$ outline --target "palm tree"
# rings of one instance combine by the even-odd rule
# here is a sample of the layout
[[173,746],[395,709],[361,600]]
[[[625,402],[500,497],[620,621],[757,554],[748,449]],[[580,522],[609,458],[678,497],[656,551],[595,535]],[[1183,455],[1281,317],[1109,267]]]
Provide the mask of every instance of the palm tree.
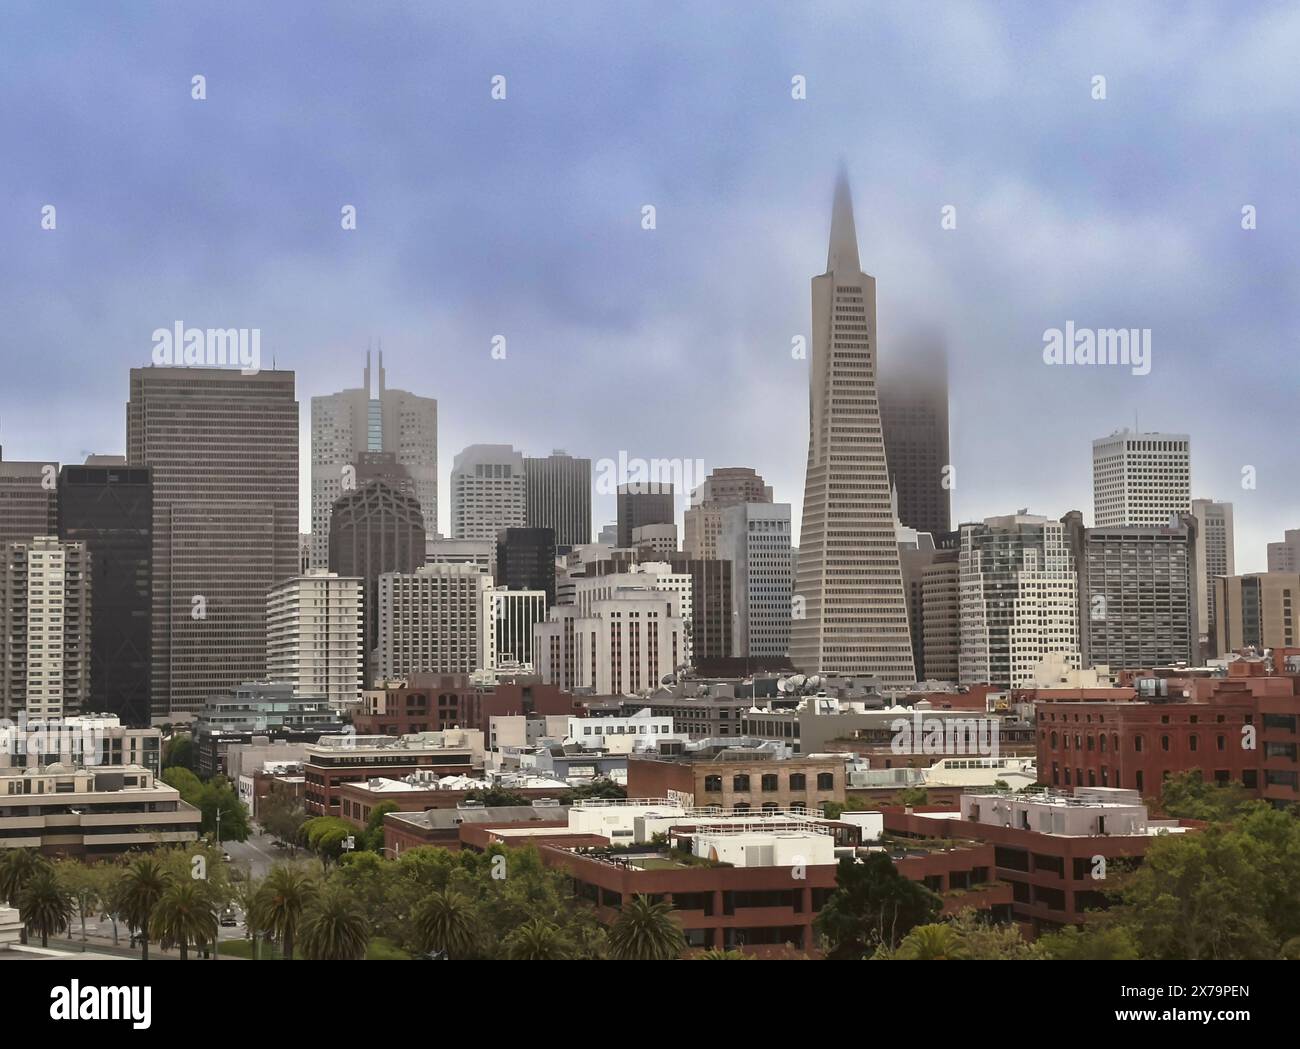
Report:
[[370,935],[369,925],[363,911],[352,894],[338,887],[327,889],[308,905],[302,924],[302,947],[305,958],[321,960],[358,960],[365,957]]
[[263,901],[261,893],[262,883],[249,878],[237,883],[234,890],[235,898],[244,912],[244,923],[247,934],[252,941],[253,959],[260,960],[260,938],[265,927],[261,911],[261,906]]
[[188,945],[215,944],[218,932],[217,910],[206,882],[190,879],[171,882],[153,910],[152,924],[164,949],[174,946],[179,947],[181,960],[188,960]]
[[515,929],[506,939],[504,944],[509,960],[534,961],[566,960],[571,957],[571,949],[558,927],[542,918],[534,918]]
[[69,928],[75,911],[72,895],[61,886],[53,869],[47,864],[36,870],[20,892],[18,897],[20,917],[25,926],[40,934],[42,947],[48,947],[49,934],[63,932]]
[[151,857],[142,857],[129,866],[121,877],[118,900],[119,908],[131,926],[138,929],[142,947],[142,960],[149,959],[150,922],[154,910],[166,891],[173,878],[158,859]]
[[280,942],[283,958],[292,961],[294,944],[306,906],[317,896],[318,886],[314,879],[302,870],[285,866],[276,866],[262,883],[257,908],[262,929]]
[[901,942],[892,957],[899,960],[952,960],[961,958],[964,952],[961,939],[949,924],[929,924],[913,928]]
[[[10,906],[17,906],[22,889],[37,871],[50,865],[35,849],[15,848],[0,852],[0,897],[4,898]],[[25,945],[27,941],[27,932],[25,924],[20,931],[21,943]]]
[[652,902],[648,897],[638,894],[625,904],[619,917],[610,930],[609,941],[611,956],[618,960],[669,960],[678,958],[685,946],[685,938],[679,926],[672,916],[673,909],[666,901]]
[[435,890],[416,907],[413,919],[422,950],[426,953],[441,952],[449,959],[457,955],[469,955],[475,942],[475,917],[471,901],[460,893],[449,890]]

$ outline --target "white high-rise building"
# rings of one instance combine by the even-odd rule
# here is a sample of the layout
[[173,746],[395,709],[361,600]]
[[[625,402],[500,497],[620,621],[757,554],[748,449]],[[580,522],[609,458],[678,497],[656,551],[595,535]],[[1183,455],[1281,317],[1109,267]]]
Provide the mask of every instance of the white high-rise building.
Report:
[[746,502],[724,508],[717,556],[732,564],[733,655],[739,657],[785,657],[789,651],[792,616],[791,508],[789,504]]
[[983,523],[962,525],[959,565],[960,623],[959,681],[968,684],[988,683],[1001,687],[1029,687],[1034,681],[1034,668],[1050,653],[1064,653],[1067,666],[1077,669],[1081,666],[1076,571],[1062,522],[1021,512],[1015,515],[986,518]]
[[411,480],[412,491],[419,503],[428,534],[436,534],[438,517],[437,400],[387,388],[381,350],[378,356],[378,387],[372,397],[370,355],[367,351],[363,388],[312,398],[311,567],[328,567],[330,514],[335,501],[343,494],[346,469],[354,467],[362,453],[390,452]]
[[451,526],[453,538],[495,541],[501,529],[527,526],[527,489],[523,454],[508,445],[470,445],[456,456],[451,474]]
[[1233,503],[1194,498],[1191,503],[1191,513],[1196,520],[1197,534],[1195,543],[1198,609],[1197,633],[1201,644],[1208,646],[1214,642],[1217,615],[1215,578],[1235,575],[1235,544],[1233,518]]
[[89,555],[83,542],[61,541],[53,535],[0,544],[0,716],[13,721],[23,711],[30,721],[78,714],[89,695],[90,667],[91,577]]
[[477,668],[482,642],[484,595],[492,579],[472,564],[437,564],[424,566],[413,573],[383,573],[378,580],[378,640],[376,666],[379,677],[386,680],[401,679],[412,673],[472,674]]
[[485,573],[491,575],[495,573],[496,549],[495,540],[465,539],[426,538],[426,564],[453,564],[472,563]]
[[292,684],[295,695],[327,698],[336,709],[345,709],[356,702],[364,685],[362,579],[354,577],[342,577],[325,569],[311,569],[306,574],[287,580],[269,590],[267,601],[267,680]]
[[885,686],[906,686],[916,681],[878,397],[875,279],[860,269],[852,204],[846,178],[841,174],[835,193],[826,273],[813,278],[810,377],[810,434],[796,587],[803,615],[791,623],[790,660],[805,673],[878,677]]
[[533,627],[545,621],[547,614],[547,593],[539,590],[510,590],[504,587],[490,587],[483,592],[482,643],[477,669],[494,671],[510,664],[533,664]]
[[534,651],[536,667],[545,682],[566,689],[586,688],[603,695],[631,695],[653,690],[684,663],[685,622],[675,613],[676,595],[648,588],[638,589],[623,588],[612,597],[592,602],[590,615],[583,616],[574,605],[552,608],[549,620],[536,626]]
[[1144,433],[1122,430],[1093,441],[1094,523],[1096,527],[1131,526],[1166,527],[1174,516],[1190,513],[1190,443],[1188,434]]
[[647,556],[670,557],[678,552],[678,535],[676,523],[657,523],[638,526],[632,530],[632,548]]

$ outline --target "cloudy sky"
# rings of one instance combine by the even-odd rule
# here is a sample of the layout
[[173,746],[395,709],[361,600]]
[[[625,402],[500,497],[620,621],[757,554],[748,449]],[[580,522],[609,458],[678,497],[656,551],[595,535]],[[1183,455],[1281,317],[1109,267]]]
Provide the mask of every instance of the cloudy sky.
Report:
[[[806,362],[791,359],[791,339],[809,332],[809,278],[824,268],[833,177],[843,161],[854,192],[863,267],[877,278],[882,355],[904,325],[920,321],[948,332],[956,519],[1015,511],[1091,513],[1090,440],[1124,426],[1191,433],[1194,493],[1235,503],[1238,570],[1263,569],[1265,542],[1300,524],[1296,411],[1300,7],[1278,4],[1079,4],[1066,15],[1029,3],[476,3],[24,4],[9,0],[0,9],[0,433],[6,457],[79,461],[88,452],[122,452],[128,367],[147,364],[156,327],[260,327],[264,354],[296,372],[305,423],[309,397],[359,384],[366,343],[382,340],[390,384],[439,398],[443,484],[455,452],[471,442],[509,442],[531,453],[678,458],[760,469],[782,501],[800,503],[807,436]],[[1152,329],[1152,372],[1043,364],[1043,331],[1066,325]],[[357,207],[357,230],[340,228],[343,205]],[[57,229],[41,229],[41,207],[57,207]],[[193,76],[206,77],[207,100],[191,98]],[[613,519],[612,498],[597,499],[597,518]],[[492,358],[493,336],[506,336],[506,359]],[[643,206],[655,206],[656,229],[642,229]],[[806,78],[806,99],[792,98],[792,77]],[[505,77],[506,99],[492,99],[494,76]],[[1245,206],[1255,208],[1257,229],[1241,228]]]

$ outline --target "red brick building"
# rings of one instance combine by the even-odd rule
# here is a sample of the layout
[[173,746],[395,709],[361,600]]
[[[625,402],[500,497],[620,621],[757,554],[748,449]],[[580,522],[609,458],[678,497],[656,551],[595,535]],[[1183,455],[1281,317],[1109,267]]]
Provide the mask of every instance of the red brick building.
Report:
[[353,722],[359,734],[396,736],[427,731],[441,731],[451,728],[473,728],[488,733],[492,716],[537,714],[546,715],[582,716],[585,710],[579,698],[554,686],[526,677],[485,690],[473,684],[467,675],[444,675],[415,673],[403,683],[363,692],[361,711],[354,716]]
[[[532,840],[546,865],[564,870],[572,877],[575,895],[593,906],[604,925],[616,921],[624,901],[638,894],[669,902],[676,910],[691,949],[740,949],[753,954],[818,953],[812,923],[835,889],[837,864],[809,865],[797,879],[786,866],[688,866],[667,864],[651,870],[571,851],[585,845],[608,842],[601,838],[570,838],[549,827],[530,839],[500,832],[488,824],[465,825],[461,829],[462,847],[481,849],[498,840],[516,846]],[[943,897],[944,915],[971,907],[1003,919],[1010,915],[1011,885],[990,884],[994,849],[989,845],[953,843],[948,849],[895,849],[894,865],[903,876],[923,883]]]
[[439,776],[472,774],[474,770],[474,752],[468,747],[429,747],[407,744],[405,740],[371,736],[331,741],[334,745],[317,744],[308,746],[304,764],[304,806],[308,816],[341,815],[340,788],[345,784],[366,781],[374,777],[401,778],[417,772],[433,773]]
[[[1047,833],[1019,825],[1006,826],[978,820],[978,811],[962,812],[960,819],[944,814],[936,818],[934,806],[906,810],[894,807],[884,809],[886,833],[925,839],[950,838],[983,842],[993,848],[993,878],[1011,888],[1012,914],[1027,937],[1086,921],[1088,912],[1106,909],[1105,877],[1113,860],[1140,860],[1154,839],[1152,833],[1118,834],[1104,832],[1100,834]],[[966,796],[965,802],[978,804],[983,799]]]
[[746,759],[742,757],[719,760],[702,757],[660,758],[633,756],[628,759],[628,796],[635,798],[663,798],[685,800],[685,804],[703,807],[716,805],[729,812],[792,810],[819,811],[825,802],[843,802],[845,797],[845,764],[841,759]]
[[1300,697],[1288,694],[1255,695],[1245,689],[1224,688],[1206,702],[1040,703],[1037,710],[1039,781],[1047,785],[1064,789],[1082,786],[1133,788],[1147,797],[1158,798],[1164,777],[1198,767],[1207,779],[1220,784],[1239,782],[1256,796],[1282,808],[1300,801]]

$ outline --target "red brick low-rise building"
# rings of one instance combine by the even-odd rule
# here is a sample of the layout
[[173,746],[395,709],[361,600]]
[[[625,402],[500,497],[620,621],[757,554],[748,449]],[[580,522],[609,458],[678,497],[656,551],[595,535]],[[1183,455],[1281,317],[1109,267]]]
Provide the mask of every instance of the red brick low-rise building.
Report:
[[1256,695],[1244,690],[1220,690],[1206,702],[1041,703],[1037,710],[1039,782],[1063,789],[1094,786],[1133,789],[1147,797],[1158,798],[1164,778],[1195,768],[1207,779],[1220,784],[1238,782],[1260,798],[1283,808],[1300,801],[1300,697],[1289,695]]
[[[813,922],[836,888],[837,855],[864,855],[866,849],[886,849],[901,875],[920,882],[941,896],[944,915],[971,907],[1000,919],[1010,918],[1011,886],[994,882],[992,846],[966,842],[924,843],[888,842],[863,846],[861,825],[798,814],[714,816],[695,810],[675,810],[678,815],[650,814],[656,803],[646,800],[625,802],[638,819],[657,821],[670,846],[628,842],[611,850],[609,837],[591,832],[597,826],[629,828],[633,822],[617,813],[621,804],[580,803],[571,810],[569,823],[465,823],[460,830],[462,847],[482,850],[497,842],[511,846],[535,845],[546,865],[564,870],[572,878],[575,896],[593,906],[603,923],[615,923],[624,903],[636,894],[671,903],[692,949],[739,948],[749,953],[817,953]],[[729,836],[737,843],[727,855],[738,862],[717,862],[710,848],[694,849],[697,838],[722,842]],[[783,855],[781,842],[797,841]],[[804,852],[819,859],[799,862]]]
[[785,760],[729,754],[725,756],[688,755],[665,758],[631,756],[628,760],[628,793],[630,797],[675,799],[694,806],[719,806],[726,812],[797,810],[817,811],[827,802],[844,802],[845,766],[843,759],[798,758]]
[[954,838],[984,842],[994,848],[994,878],[1011,886],[1013,916],[1029,936],[1086,921],[1089,912],[1107,908],[1107,878],[1119,862],[1138,862],[1159,834],[1194,832],[1197,825],[1187,821],[1151,821],[1136,792],[1084,788],[1075,795],[993,793],[964,795],[956,813],[927,807],[914,809],[885,808],[884,821],[886,832],[925,839]]
[[582,716],[586,711],[580,698],[555,686],[525,676],[484,689],[474,684],[468,675],[411,674],[404,682],[363,692],[361,709],[354,717],[353,723],[359,734],[398,736],[413,733],[461,728],[478,729],[488,734],[492,717],[511,715],[547,715]]

